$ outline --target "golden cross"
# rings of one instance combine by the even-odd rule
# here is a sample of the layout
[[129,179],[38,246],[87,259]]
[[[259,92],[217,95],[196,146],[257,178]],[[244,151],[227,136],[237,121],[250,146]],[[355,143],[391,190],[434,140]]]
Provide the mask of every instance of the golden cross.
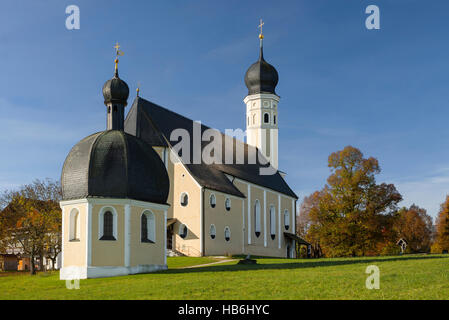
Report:
[[118,52],[120,47],[119,43],[117,42],[115,46],[113,47],[117,50],[115,51]]
[[263,34],[263,28],[262,30],[264,23],[262,19],[260,19],[260,23],[258,27],[259,29],[260,27],[260,34]]

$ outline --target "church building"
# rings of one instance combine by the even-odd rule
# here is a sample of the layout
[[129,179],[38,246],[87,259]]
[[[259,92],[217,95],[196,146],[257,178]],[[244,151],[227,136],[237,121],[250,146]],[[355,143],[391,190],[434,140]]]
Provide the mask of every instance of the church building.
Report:
[[[103,93],[107,119],[107,130],[86,137],[73,147],[64,163],[61,179],[63,198],[61,205],[63,217],[63,241],[61,279],[79,279],[142,273],[166,269],[166,257],[169,252],[190,256],[231,255],[253,255],[294,258],[296,243],[308,244],[295,235],[296,202],[298,198],[285,181],[285,174],[278,170],[278,105],[280,99],[275,90],[278,83],[278,74],[275,68],[265,61],[263,53],[263,35],[261,31],[259,58],[247,71],[244,79],[249,93],[244,99],[246,113],[241,111],[246,123],[247,143],[216,131],[223,141],[221,153],[214,150],[216,162],[211,163],[191,152],[181,155],[175,147],[179,139],[172,140],[174,131],[181,129],[188,133],[191,147],[195,136],[211,129],[143,98],[138,93],[125,119],[125,110],[129,94],[128,85],[118,76],[118,60],[116,57],[114,77],[103,85]],[[201,155],[207,150],[209,142],[200,140],[199,151]],[[236,150],[243,150],[244,162],[237,161]],[[262,168],[275,168],[271,174],[261,174]],[[256,162],[250,162],[251,154],[256,154]],[[230,153],[232,162],[225,159]]]

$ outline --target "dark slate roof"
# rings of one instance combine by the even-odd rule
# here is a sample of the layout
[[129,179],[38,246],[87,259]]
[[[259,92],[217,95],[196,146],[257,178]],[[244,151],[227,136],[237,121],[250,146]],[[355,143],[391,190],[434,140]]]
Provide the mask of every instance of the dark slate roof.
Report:
[[134,199],[156,203],[166,204],[169,190],[169,178],[164,165],[159,156],[150,145],[134,136],[118,130],[108,130],[91,135],[85,138],[73,147],[66,159],[63,167],[61,181],[63,200],[79,199],[89,197],[114,198]]
[[[245,164],[206,164],[202,161],[201,164],[193,164],[193,152],[191,152],[191,156],[190,164],[185,163],[186,167],[198,183],[204,187],[240,197],[245,197],[232,182],[227,178],[225,174],[265,187],[297,199],[296,195],[290,188],[278,172],[273,175],[260,175],[259,170],[262,166],[259,164],[248,164],[248,153],[251,152],[257,153],[257,149],[247,144],[236,139],[232,139],[233,143],[231,145],[234,150],[234,159],[236,154],[235,149],[243,145],[245,160]],[[190,144],[193,145],[193,121],[187,118],[144,99],[137,97],[134,101],[132,106],[125,121],[125,131],[129,133],[137,136],[154,146],[169,146],[176,145],[177,141],[170,141],[171,132],[175,129],[182,128],[188,131],[191,139]],[[222,154],[224,163],[225,148],[228,146],[223,142],[223,147]],[[201,124],[201,133],[210,128]],[[210,142],[202,142],[201,150]],[[224,139],[225,135],[217,131]]]
[[126,82],[119,78],[117,69],[113,78],[109,80],[107,80],[103,86],[102,92],[104,97],[104,101],[105,105],[109,103],[116,103],[120,104],[127,105],[127,101],[129,94],[129,88]]
[[274,67],[264,60],[263,53],[263,46],[260,49],[260,55],[258,61],[251,65],[247,71],[244,78],[245,83],[248,89],[248,95],[260,93],[269,93],[276,94],[275,89],[278,83],[279,78],[277,70]]

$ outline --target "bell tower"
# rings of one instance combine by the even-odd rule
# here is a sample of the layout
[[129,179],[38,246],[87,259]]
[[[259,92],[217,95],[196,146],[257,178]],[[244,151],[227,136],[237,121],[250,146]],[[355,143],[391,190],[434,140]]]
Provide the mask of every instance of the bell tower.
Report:
[[262,29],[264,22],[261,20],[259,25],[260,31],[259,37],[260,41],[260,47],[259,58],[247,71],[245,77],[245,83],[248,89],[248,94],[244,100],[246,107],[246,123],[247,143],[258,148],[263,155],[267,158],[273,168],[278,168],[278,105],[280,98],[275,91],[276,86],[278,82],[278,74],[276,69],[264,60],[263,51],[263,41],[264,37]]
[[118,56],[123,55],[123,52],[119,50],[120,46],[118,43],[113,47],[116,49],[115,68],[114,77],[106,82],[103,87],[104,104],[107,108],[107,130],[117,130],[124,131],[125,108],[127,104],[127,100],[129,95],[129,88],[125,81],[119,78],[118,71]]

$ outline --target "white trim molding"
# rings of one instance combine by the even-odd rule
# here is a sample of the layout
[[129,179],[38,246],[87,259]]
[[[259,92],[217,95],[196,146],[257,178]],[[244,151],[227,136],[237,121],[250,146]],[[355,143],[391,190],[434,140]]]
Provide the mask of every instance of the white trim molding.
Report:
[[155,272],[167,269],[167,265],[160,265],[150,264],[148,265],[140,265],[131,267],[117,266],[91,267],[81,267],[75,266],[65,267],[61,268],[60,273],[60,280],[72,280],[92,278],[112,277],[117,276],[121,276],[133,274]]
[[278,194],[278,240],[278,246],[280,250],[281,248],[281,239],[282,241],[281,232],[281,196],[282,195]]
[[62,229],[61,227],[62,235],[61,243],[62,241],[61,258],[61,267],[65,266],[64,265],[64,256],[65,238],[65,215],[66,209],[65,207],[61,205],[62,211]]
[[267,214],[266,195],[266,191],[265,189],[263,190],[264,204],[263,212],[264,218],[264,247],[267,247]]
[[134,206],[151,209],[161,210],[165,210],[171,207],[167,204],[161,204],[129,199],[107,198],[85,198],[83,199],[71,200],[61,201],[60,204],[61,206],[81,204],[86,203],[90,203],[93,205],[105,205],[103,206],[112,205],[124,205],[128,204]]
[[130,261],[131,251],[131,206],[127,203],[124,208],[125,216],[125,237],[124,251],[125,267],[129,267],[131,265]]
[[86,215],[87,213],[86,222],[86,261],[87,267],[90,267],[92,263],[92,212],[92,205],[91,203],[87,203],[86,208],[87,206]]
[[251,187],[249,183],[248,186],[248,194],[247,198],[248,204],[248,245],[252,244],[251,243]]
[[167,210],[165,210],[164,213],[164,265],[167,265]]

